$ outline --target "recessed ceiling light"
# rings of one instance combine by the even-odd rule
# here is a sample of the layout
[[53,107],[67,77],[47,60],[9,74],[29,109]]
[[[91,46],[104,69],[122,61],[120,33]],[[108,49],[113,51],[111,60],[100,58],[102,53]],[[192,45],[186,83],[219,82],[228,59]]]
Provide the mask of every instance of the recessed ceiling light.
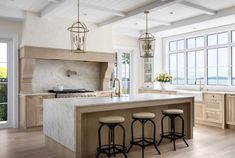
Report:
[[174,12],[169,12],[169,14],[174,14]]

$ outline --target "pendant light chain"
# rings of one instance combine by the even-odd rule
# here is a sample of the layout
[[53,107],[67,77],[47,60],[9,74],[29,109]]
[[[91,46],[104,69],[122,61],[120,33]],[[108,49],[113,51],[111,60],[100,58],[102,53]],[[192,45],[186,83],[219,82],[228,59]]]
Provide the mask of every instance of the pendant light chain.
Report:
[[78,22],[80,20],[79,15],[80,8],[79,10],[80,7],[79,4],[80,1],[78,0],[78,5],[77,3],[78,9]]
[[145,11],[146,17],[146,35],[148,32],[148,13],[149,12]]

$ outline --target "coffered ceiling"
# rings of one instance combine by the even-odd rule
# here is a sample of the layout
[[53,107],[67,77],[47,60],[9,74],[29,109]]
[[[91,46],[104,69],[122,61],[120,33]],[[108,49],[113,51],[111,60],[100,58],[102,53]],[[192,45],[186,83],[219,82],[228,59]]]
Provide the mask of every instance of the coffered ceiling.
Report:
[[[227,18],[232,15],[235,15],[235,0],[80,0],[80,10],[81,20],[95,23],[99,26],[112,25],[115,31],[124,32],[131,32],[134,34],[140,34],[145,28],[145,19],[143,11],[150,10],[149,21],[150,32],[160,32],[187,25],[197,24],[198,23],[220,18]],[[42,18],[53,18],[60,17],[64,18],[75,19],[77,15],[77,0],[4,0],[0,2],[0,17],[23,20],[25,11],[36,12]],[[235,23],[235,20],[231,19],[231,23]]]

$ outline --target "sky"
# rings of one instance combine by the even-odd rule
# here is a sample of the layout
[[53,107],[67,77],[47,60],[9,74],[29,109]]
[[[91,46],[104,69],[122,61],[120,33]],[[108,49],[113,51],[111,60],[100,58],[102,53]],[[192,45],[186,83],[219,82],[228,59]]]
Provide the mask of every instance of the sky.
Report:
[[7,43],[0,43],[0,67],[6,67],[7,66],[6,61],[7,63]]

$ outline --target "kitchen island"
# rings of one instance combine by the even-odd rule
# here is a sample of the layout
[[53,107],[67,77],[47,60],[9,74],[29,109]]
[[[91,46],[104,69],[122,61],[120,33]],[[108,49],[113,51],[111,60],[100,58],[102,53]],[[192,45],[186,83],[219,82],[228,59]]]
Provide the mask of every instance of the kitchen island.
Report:
[[[55,151],[59,155],[64,158],[84,158],[95,157],[96,151],[98,144],[98,137],[97,133],[99,125],[98,118],[104,116],[121,116],[125,117],[125,123],[123,124],[126,130],[126,145],[129,146],[130,136],[130,125],[132,120],[131,115],[136,112],[152,112],[156,114],[155,120],[157,127],[157,133],[158,139],[160,134],[160,120],[162,116],[161,111],[164,109],[175,108],[179,108],[184,111],[185,127],[185,134],[188,139],[193,139],[194,111],[194,97],[173,95],[153,94],[137,94],[139,95],[134,95],[119,97],[101,97],[79,98],[68,98],[46,99],[43,102],[43,110],[44,116],[43,121],[46,146]],[[146,129],[146,135],[150,135],[151,131],[147,124]],[[116,137],[118,136],[120,131],[117,131]],[[136,130],[136,135],[139,135],[138,130]],[[136,129],[140,129],[137,126]]]

